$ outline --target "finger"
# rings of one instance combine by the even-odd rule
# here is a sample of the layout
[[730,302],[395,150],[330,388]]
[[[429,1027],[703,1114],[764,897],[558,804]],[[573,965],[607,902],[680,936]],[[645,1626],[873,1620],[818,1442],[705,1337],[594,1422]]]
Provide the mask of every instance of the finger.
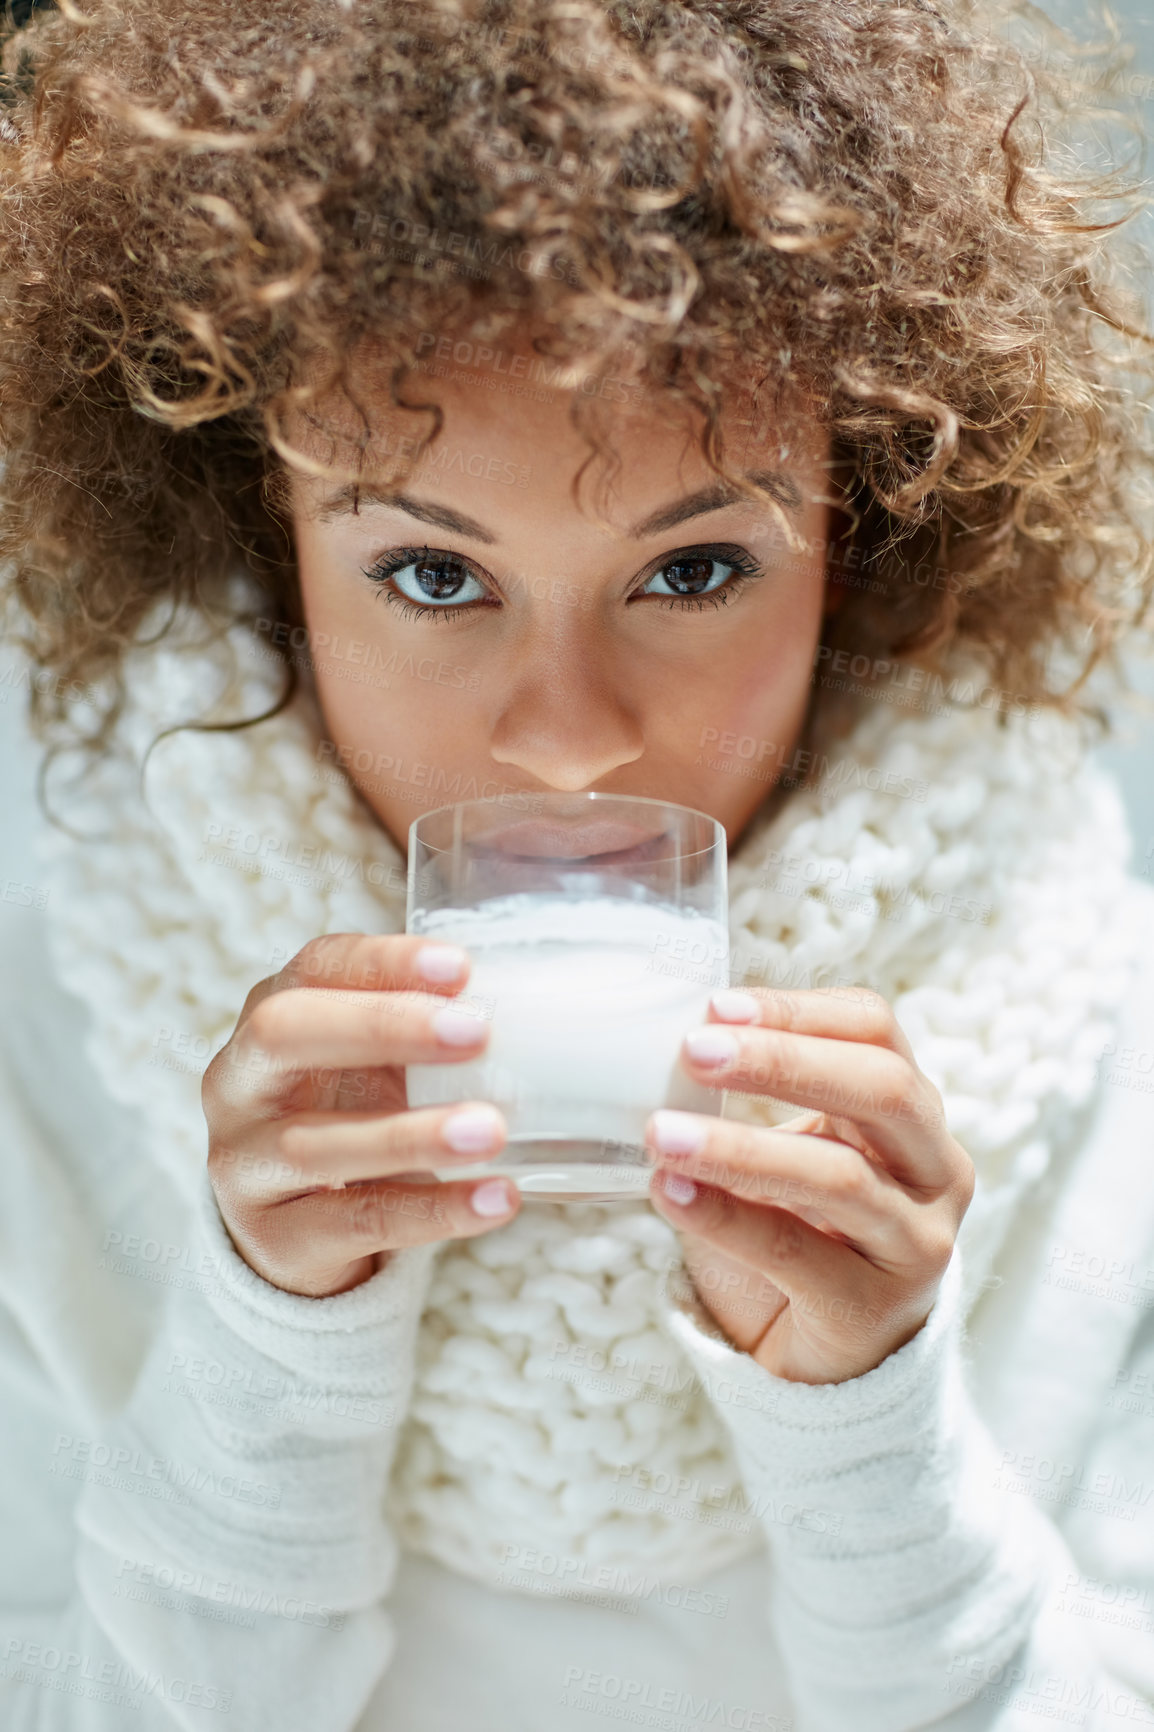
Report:
[[666,1192],[660,1174],[655,1174],[650,1186],[650,1199],[659,1213],[676,1228],[697,1235],[768,1278],[796,1306],[803,1310],[837,1300],[844,1306],[866,1307],[877,1290],[878,1272],[854,1250],[782,1208],[756,1206],[708,1185],[697,1185],[692,1199],[677,1202]]
[[698,1297],[708,1297],[709,1310],[739,1351],[752,1353],[763,1339],[767,1330],[789,1305],[788,1297],[772,1283],[767,1275],[734,1257],[724,1248],[701,1239],[683,1228],[681,1235],[682,1261]]
[[344,1191],[320,1191],[283,1201],[261,1212],[248,1234],[260,1245],[262,1258],[272,1280],[282,1271],[293,1284],[303,1263],[316,1270],[338,1270],[372,1253],[450,1239],[476,1236],[512,1219],[520,1209],[520,1196],[511,1179],[495,1176],[477,1181],[454,1181],[423,1185],[385,1179],[354,1184]]
[[341,1070],[418,1063],[449,1063],[475,1056],[487,1044],[489,1023],[468,1001],[447,1004],[442,997],[418,991],[379,992],[320,988],[289,988],[266,995],[239,1025],[232,1039],[206,1070],[206,1083],[230,1102],[270,1103],[278,1099],[301,1073],[310,1070]]
[[692,1076],[704,1085],[768,1096],[849,1120],[864,1128],[869,1141],[902,1184],[929,1191],[949,1183],[950,1171],[945,1154],[944,1117],[937,1092],[915,1066],[893,1049],[765,1027],[709,1023],[685,1037],[681,1061]]
[[[927,1216],[927,1205],[915,1202],[887,1170],[839,1139],[774,1128],[753,1127],[663,1109],[651,1116],[646,1128],[646,1145],[659,1167],[754,1205],[787,1209],[818,1229],[827,1224],[846,1243],[880,1267],[896,1270],[919,1264],[931,1247],[937,1228]],[[922,1244],[928,1226],[930,1246]],[[697,1149],[686,1148],[692,1139]]]
[[891,1048],[913,1065],[916,1061],[911,1047],[888,1000],[872,989],[854,986],[816,989],[724,988],[713,992],[709,1008],[709,1021],[767,1026],[797,1033],[858,1042]]
[[508,1129],[502,1114],[490,1102],[468,1101],[454,1105],[387,1114],[309,1112],[259,1122],[243,1140],[214,1148],[209,1162],[215,1181],[227,1186],[233,1196],[272,1198],[319,1186],[337,1190],[351,1183],[473,1162],[493,1155],[505,1144]]
[[468,952],[461,947],[413,934],[373,934],[321,934],[307,942],[278,973],[256,984],[242,1010],[242,1016],[272,992],[301,987],[320,987],[378,991],[422,990],[455,994],[468,978],[471,964]]

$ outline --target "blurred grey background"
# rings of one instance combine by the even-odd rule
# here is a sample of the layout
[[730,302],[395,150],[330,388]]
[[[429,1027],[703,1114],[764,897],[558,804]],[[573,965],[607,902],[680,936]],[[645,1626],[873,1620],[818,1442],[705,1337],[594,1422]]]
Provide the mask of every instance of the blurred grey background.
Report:
[[[1132,870],[1148,878],[1154,878],[1154,661],[1133,653],[1125,658],[1131,683],[1140,695],[1136,710],[1119,710],[1115,737],[1094,755],[1118,777],[1130,816],[1135,845]],[[1141,165],[1150,195],[1154,198],[1154,54],[1154,7],[1149,0],[1114,0],[1105,16],[1112,20],[1123,43],[1133,52],[1122,76],[1124,100],[1143,127],[1145,149]],[[1102,9],[1088,8],[1081,0],[1049,0],[1039,11],[1085,42],[1103,41]],[[1128,228],[1146,250],[1152,269],[1144,285],[1149,318],[1154,322],[1154,212],[1146,211]],[[1134,148],[1131,141],[1125,142],[1128,159]]]
[[[1131,654],[1127,659],[1131,682],[1142,695],[1139,711],[1118,710],[1115,738],[1097,749],[1095,756],[1118,777],[1130,816],[1135,845],[1132,868],[1136,874],[1154,879],[1154,661]],[[32,864],[28,857],[26,814],[31,814],[34,799],[32,761],[23,736],[24,694],[13,685],[13,661],[8,649],[0,644],[0,815],[0,880],[34,883]],[[1123,42],[1133,47],[1133,55],[1122,79],[1127,101],[1141,119],[1147,139],[1154,135],[1154,7],[1149,0],[1120,0],[1110,11]],[[1102,41],[1102,30],[1081,0],[1049,0],[1044,14],[1083,40]],[[1132,226],[1154,265],[1154,214],[1147,212]],[[1154,318],[1154,282],[1146,281],[1146,298]],[[1149,159],[1142,166],[1154,192]],[[17,6],[27,11],[31,0],[17,0]]]

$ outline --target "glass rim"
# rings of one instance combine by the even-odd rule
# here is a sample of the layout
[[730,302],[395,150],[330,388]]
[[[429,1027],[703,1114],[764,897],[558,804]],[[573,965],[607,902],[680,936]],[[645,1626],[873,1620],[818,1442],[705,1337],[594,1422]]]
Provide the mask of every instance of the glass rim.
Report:
[[[714,828],[714,841],[706,846],[682,851],[677,857],[684,860],[691,860],[715,851],[718,847],[726,845],[725,827],[709,814],[675,801],[606,792],[590,791],[576,794],[548,793],[538,796],[546,800],[553,798],[581,801],[602,801],[658,806],[692,814]],[[429,853],[444,854],[452,852],[452,845],[445,847],[417,837],[418,827],[424,822],[450,812],[459,807],[497,807],[504,797],[498,796],[493,799],[479,797],[465,801],[451,802],[418,815],[409,825],[408,846],[410,857],[416,844]]]

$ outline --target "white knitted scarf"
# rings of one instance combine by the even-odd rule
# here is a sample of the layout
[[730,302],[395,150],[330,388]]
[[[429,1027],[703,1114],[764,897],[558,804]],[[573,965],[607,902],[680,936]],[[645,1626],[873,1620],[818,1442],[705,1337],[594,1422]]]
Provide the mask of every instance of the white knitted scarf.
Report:
[[[1049,713],[1013,719],[1003,731],[982,703],[913,710],[871,701],[810,790],[796,790],[751,824],[729,863],[733,983],[872,986],[888,997],[979,1176],[961,1238],[967,1311],[979,1294],[1012,1219],[1093,1094],[1096,1065],[1127,976],[1117,910],[1131,842],[1115,787],[1083,756],[1074,727]],[[207,1142],[198,1089],[204,1066],[230,1035],[248,991],[318,933],[404,930],[405,859],[322,747],[324,734],[310,680],[276,718],[237,732],[174,732],[152,750],[140,798],[139,763],[161,729],[184,721],[255,715],[273,704],[283,682],[266,640],[240,623],[214,636],[188,612],[159,646],[134,649],[127,665],[129,698],[116,753],[65,798],[54,780],[53,806],[86,841],[48,829],[43,844],[52,952],[61,979],[91,1010],[90,1056],[110,1095],[143,1110],[149,1153],[187,1196],[203,1171]],[[757,1545],[756,1522],[711,1519],[710,1511],[741,1508],[742,1489],[726,1429],[655,1310],[660,1285],[679,1264],[678,1237],[645,1200],[571,1206],[533,1200],[509,1226],[439,1248],[419,1336],[415,1387],[389,1486],[390,1512],[403,1544],[492,1583],[522,1545],[603,1566],[644,1564],[688,1581]],[[639,1464],[709,1500],[710,1510],[631,1508],[621,1492],[623,1470]],[[786,1116],[764,1099],[727,1096],[726,1115],[766,1124]]]

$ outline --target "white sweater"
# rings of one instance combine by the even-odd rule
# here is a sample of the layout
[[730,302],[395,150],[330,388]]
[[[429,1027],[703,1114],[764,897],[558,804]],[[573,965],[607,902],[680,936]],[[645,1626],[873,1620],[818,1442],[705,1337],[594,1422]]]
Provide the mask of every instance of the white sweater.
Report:
[[[529,1546],[511,1518],[500,1575],[398,1545],[385,1496],[413,1397],[419,1323],[433,1294],[434,1248],[403,1252],[362,1288],[321,1301],[284,1293],[256,1278],[230,1246],[202,1172],[189,1189],[177,1182],[147,1115],[117,1099],[91,1060],[90,1013],[61,987],[46,940],[43,882],[19,827],[0,859],[0,1723],[5,1732],[221,1726],[407,1732],[587,1727],[589,1714],[650,1726],[905,1732],[924,1726],[1026,1728],[1048,1720],[1097,1730],[1154,1724],[1154,889],[1130,878],[1120,896],[1134,963],[1091,1103],[1043,1169],[972,1291],[960,1248],[924,1329],[872,1372],[837,1386],[791,1386],[729,1347],[688,1293],[662,1285],[658,1322],[689,1363],[740,1470],[740,1484],[681,1484],[645,1457],[615,1473],[620,1510],[649,1512],[655,1535],[681,1527],[705,1561],[704,1531],[744,1534],[726,1562],[687,1570]],[[595,1415],[600,1390],[629,1376],[593,1334],[567,1348],[561,1374]],[[658,1382],[626,1405],[680,1411]],[[572,1216],[575,1252],[594,1246],[596,1219]]]

